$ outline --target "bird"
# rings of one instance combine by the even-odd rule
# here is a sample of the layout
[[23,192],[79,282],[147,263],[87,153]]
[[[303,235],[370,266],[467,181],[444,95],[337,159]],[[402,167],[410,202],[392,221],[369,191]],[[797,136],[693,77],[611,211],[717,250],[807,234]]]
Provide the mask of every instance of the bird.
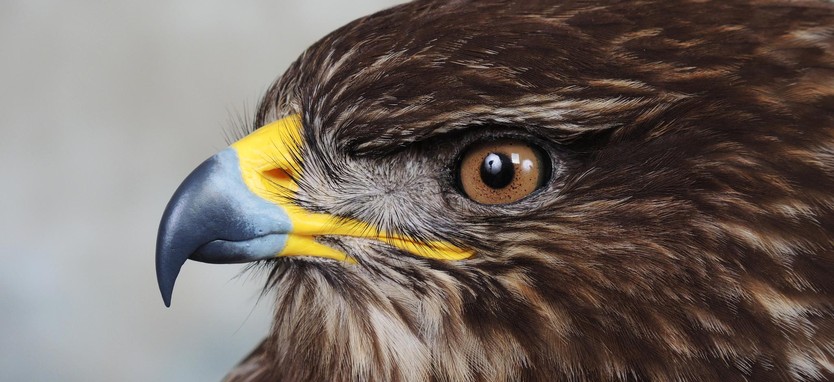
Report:
[[175,279],[187,259],[212,263],[248,263],[267,275],[263,293],[274,306],[273,323],[265,339],[226,378],[235,381],[834,381],[834,3],[810,0],[420,0],[398,5],[347,24],[313,44],[268,88],[245,135],[201,164],[182,182],[164,211],[156,246],[157,279],[165,304],[170,306]]

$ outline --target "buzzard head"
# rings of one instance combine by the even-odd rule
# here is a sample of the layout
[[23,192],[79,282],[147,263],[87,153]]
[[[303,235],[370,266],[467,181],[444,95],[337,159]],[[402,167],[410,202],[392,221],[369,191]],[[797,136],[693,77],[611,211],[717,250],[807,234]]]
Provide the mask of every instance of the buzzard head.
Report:
[[202,164],[184,181],[165,211],[157,244],[158,282],[168,305],[176,276],[186,259],[216,263],[256,261],[270,271],[267,286],[275,302],[274,324],[263,344],[229,376],[233,380],[329,381],[780,380],[826,380],[834,377],[834,7],[827,3],[807,1],[416,1],[355,21],[311,46],[267,92],[258,110],[252,132]]

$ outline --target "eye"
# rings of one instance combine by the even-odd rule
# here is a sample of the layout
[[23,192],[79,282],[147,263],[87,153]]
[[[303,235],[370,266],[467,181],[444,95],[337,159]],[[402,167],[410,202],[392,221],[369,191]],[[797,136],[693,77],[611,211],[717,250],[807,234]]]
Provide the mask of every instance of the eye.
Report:
[[542,186],[550,175],[550,161],[541,149],[524,141],[511,139],[503,139],[477,143],[467,149],[462,158],[457,173],[459,182],[464,192],[470,199],[483,204],[505,204],[517,201],[527,196]]

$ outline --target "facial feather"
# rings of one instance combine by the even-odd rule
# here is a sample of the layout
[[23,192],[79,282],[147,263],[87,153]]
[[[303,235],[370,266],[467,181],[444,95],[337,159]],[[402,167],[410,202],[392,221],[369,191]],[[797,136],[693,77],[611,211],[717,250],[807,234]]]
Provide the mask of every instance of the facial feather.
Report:
[[[357,260],[356,266],[298,259],[275,261],[268,284],[276,297],[275,323],[261,356],[244,365],[255,374],[230,380],[434,381],[665,380],[691,381],[794,380],[822,381],[833,378],[834,346],[834,146],[832,105],[834,6],[808,1],[682,1],[449,2],[420,1],[399,6],[347,25],[310,48],[268,92],[257,114],[255,125],[300,112],[306,129],[298,203],[308,209],[357,219],[421,240],[442,239],[477,250],[477,256],[457,263],[418,258],[378,242],[344,237],[321,238]],[[540,192],[509,206],[484,206],[470,201],[455,188],[452,171],[465,145],[496,134],[511,134],[542,142],[558,170]]]

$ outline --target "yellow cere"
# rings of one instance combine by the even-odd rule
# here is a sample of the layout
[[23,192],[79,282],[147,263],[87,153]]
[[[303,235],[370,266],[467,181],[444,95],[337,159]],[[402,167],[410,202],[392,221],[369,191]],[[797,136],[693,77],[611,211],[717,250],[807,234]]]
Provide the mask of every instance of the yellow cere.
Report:
[[339,235],[375,239],[422,257],[446,260],[462,260],[472,256],[473,252],[459,248],[449,243],[439,241],[427,242],[417,241],[404,236],[385,233],[362,221],[337,217],[329,214],[311,213],[289,202],[298,189],[297,184],[291,179],[301,177],[299,161],[303,127],[299,114],[294,114],[264,126],[231,145],[238,155],[243,181],[250,190],[258,196],[279,206],[287,213],[291,221],[292,231],[289,235],[284,249],[276,256],[315,256],[353,262],[345,253],[315,241],[313,237],[323,235]]

